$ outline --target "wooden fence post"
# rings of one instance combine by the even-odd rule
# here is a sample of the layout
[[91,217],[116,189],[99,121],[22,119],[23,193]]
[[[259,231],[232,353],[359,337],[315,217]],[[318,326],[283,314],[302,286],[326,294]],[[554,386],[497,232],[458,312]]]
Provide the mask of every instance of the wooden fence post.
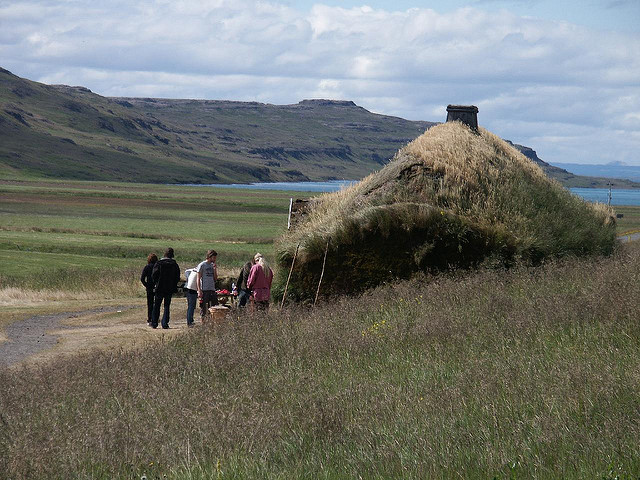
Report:
[[315,307],[318,298],[321,285],[323,278],[328,250],[330,242],[330,238],[329,237],[326,247],[324,257],[321,274],[313,306]]
[[294,255],[292,263],[288,277],[285,287],[283,295],[283,297],[280,308],[282,309],[284,305],[288,288],[288,287],[297,256],[300,243],[298,243]]

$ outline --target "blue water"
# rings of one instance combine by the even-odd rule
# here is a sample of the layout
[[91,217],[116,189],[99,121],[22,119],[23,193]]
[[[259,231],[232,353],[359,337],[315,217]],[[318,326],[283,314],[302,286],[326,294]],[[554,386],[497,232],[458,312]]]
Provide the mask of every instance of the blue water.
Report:
[[[320,192],[333,192],[349,186],[358,181],[354,180],[336,180],[338,181],[314,182],[280,182],[268,183],[234,184],[195,185],[193,186],[228,188],[252,189],[263,190],[281,190],[319,193]],[[612,189],[611,205],[633,205],[640,206],[640,189]],[[607,203],[609,190],[605,188],[571,188],[570,190],[587,201],[596,202]]]
[[281,182],[263,183],[241,184],[222,184],[200,185],[192,185],[195,186],[209,187],[232,188],[246,189],[269,190],[300,191],[307,192],[333,192],[349,186],[358,181],[356,180],[335,180],[337,181],[313,182]]
[[[611,205],[629,205],[640,206],[640,189],[611,189]],[[604,203],[608,203],[608,198],[609,190],[606,188],[571,188],[570,190],[587,201]]]

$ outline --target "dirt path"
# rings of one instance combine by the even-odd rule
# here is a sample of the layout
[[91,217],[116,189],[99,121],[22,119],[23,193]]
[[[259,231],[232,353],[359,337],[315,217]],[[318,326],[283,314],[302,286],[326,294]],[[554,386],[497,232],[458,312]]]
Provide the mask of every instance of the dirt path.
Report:
[[10,324],[6,329],[7,342],[0,343],[0,366],[12,366],[22,362],[31,356],[53,348],[58,344],[63,330],[82,328],[77,326],[63,325],[61,321],[88,315],[116,312],[121,312],[135,307],[133,306],[113,306],[111,307],[100,307],[79,312],[66,312],[48,315],[38,315]]
[[[18,368],[24,365],[43,363],[63,357],[99,350],[147,348],[157,342],[161,342],[191,330],[186,326],[186,300],[172,302],[170,329],[150,329],[147,324],[146,304],[142,302],[123,304],[98,306],[92,309],[51,314],[40,314],[8,324],[0,336],[0,368]],[[196,320],[196,326],[200,328],[200,322]]]

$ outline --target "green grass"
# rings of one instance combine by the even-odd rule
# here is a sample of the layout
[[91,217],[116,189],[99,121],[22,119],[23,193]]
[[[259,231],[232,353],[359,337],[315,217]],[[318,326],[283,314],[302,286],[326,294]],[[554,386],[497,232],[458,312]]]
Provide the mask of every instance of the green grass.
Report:
[[618,234],[629,232],[635,232],[640,231],[640,206],[617,206],[613,208],[617,214],[622,214],[623,218],[617,219],[617,230]]
[[5,286],[28,284],[33,275],[43,270],[85,269],[98,270],[106,268],[112,271],[142,268],[149,253],[153,251],[161,255],[166,247],[172,246],[183,269],[201,260],[208,249],[214,248],[219,252],[218,265],[228,272],[236,270],[258,251],[270,257],[273,251],[273,239],[286,229],[290,192],[264,192],[215,188],[87,182],[42,182],[16,181],[0,183],[0,255],[3,265],[0,281]]
[[26,252],[7,250],[0,250],[0,261],[3,265],[3,275],[9,277],[22,278],[31,283],[34,276],[41,275],[43,271],[49,270],[80,269],[98,269],[106,267],[115,268],[123,268],[133,267],[140,263],[139,259],[108,258],[98,255],[86,255],[54,253],[46,253],[35,251]]
[[[0,230],[0,249],[11,250],[17,250],[25,254],[29,252],[52,253],[75,253],[82,256],[99,256],[107,260],[111,259],[132,258],[138,261],[149,253],[149,247],[161,254],[168,240],[179,240],[179,248],[182,258],[187,259],[200,258],[212,243],[204,240],[181,239],[179,235],[167,236],[165,241],[161,236],[156,239],[129,237],[114,235],[97,235],[74,233],[32,232]],[[266,251],[272,249],[271,243],[260,243],[256,241],[242,241],[240,236],[240,243],[233,243],[229,241],[219,241],[214,243],[232,258],[245,254],[250,249],[261,249]]]
[[400,478],[566,478],[631,479],[640,477],[640,426],[637,413],[640,406],[640,316],[640,245],[633,243],[607,258],[571,259],[550,262],[539,268],[422,277],[381,287],[356,298],[335,299],[312,310],[292,308],[262,316],[238,316],[215,328],[194,330],[176,340],[153,343],[153,348],[99,353],[20,371],[1,371],[0,469],[11,478],[173,478],[177,479]]

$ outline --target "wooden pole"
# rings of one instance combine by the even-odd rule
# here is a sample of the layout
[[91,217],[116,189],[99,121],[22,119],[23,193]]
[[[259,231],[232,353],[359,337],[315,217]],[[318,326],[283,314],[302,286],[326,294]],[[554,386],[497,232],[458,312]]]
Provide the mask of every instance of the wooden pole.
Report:
[[315,307],[318,298],[321,285],[325,269],[326,260],[329,246],[330,242],[330,237],[327,242],[327,245],[325,251],[324,257],[321,274],[313,306]]
[[294,255],[292,263],[288,277],[285,287],[283,295],[283,297],[280,308],[283,308],[285,301],[288,288],[288,287],[297,256],[300,243],[298,243]]

